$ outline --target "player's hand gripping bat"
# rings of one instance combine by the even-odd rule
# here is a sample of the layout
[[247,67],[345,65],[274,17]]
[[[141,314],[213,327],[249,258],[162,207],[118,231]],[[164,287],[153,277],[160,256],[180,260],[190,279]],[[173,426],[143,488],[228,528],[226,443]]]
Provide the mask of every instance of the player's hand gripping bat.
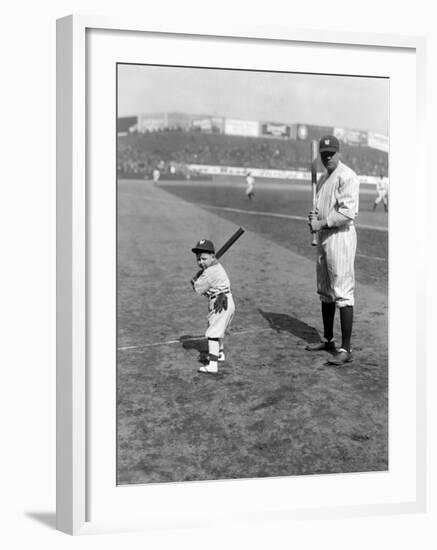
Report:
[[[225,254],[225,253],[241,236],[245,231],[244,227],[239,227],[237,231],[233,234],[215,254],[216,258],[218,259]],[[191,280],[191,284],[193,285],[194,281],[202,274],[203,270],[201,270],[196,273],[195,277]]]
[[[316,212],[317,202],[316,196],[317,186],[317,164],[318,148],[318,144],[316,140],[312,140],[311,145],[311,176],[312,198],[312,212]],[[316,246],[318,241],[317,234],[314,232],[312,232],[312,246]]]

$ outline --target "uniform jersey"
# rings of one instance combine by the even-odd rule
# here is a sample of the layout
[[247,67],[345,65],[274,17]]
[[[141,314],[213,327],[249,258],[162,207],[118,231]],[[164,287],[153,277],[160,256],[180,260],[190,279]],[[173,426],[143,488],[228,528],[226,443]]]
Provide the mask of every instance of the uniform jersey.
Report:
[[328,227],[318,232],[317,287],[321,300],[327,302],[334,302],[340,307],[354,305],[354,288],[355,284],[354,267],[356,248],[356,236],[354,221],[358,213],[359,203],[359,181],[354,171],[339,161],[337,168],[330,174],[326,173],[321,177],[317,186],[317,201],[318,219],[326,219]]
[[383,196],[387,194],[388,190],[388,182],[386,178],[381,178],[377,180],[376,187],[376,191],[378,195],[379,196]]
[[230,292],[230,282],[226,272],[222,265],[217,262],[204,270],[203,272],[194,283],[194,289],[198,294],[207,296],[208,297],[214,296],[221,292]]
[[318,219],[326,219],[329,227],[333,227],[341,225],[345,223],[351,224],[357,215],[359,207],[359,181],[354,171],[341,162],[339,162],[337,167],[332,174],[325,173],[320,179],[317,186],[317,201]]
[[[235,310],[235,306],[231,292],[230,281],[225,270],[221,264],[217,262],[205,269],[193,284],[193,289],[199,294],[208,297],[208,326],[205,335],[208,338],[223,338],[226,330],[231,322]],[[214,310],[215,298],[220,293],[226,293],[228,301],[226,309],[217,314]]]

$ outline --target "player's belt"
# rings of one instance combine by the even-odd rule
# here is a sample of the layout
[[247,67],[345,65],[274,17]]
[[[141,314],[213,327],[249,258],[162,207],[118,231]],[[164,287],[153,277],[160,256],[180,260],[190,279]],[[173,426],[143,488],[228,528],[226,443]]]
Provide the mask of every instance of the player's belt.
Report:
[[351,221],[349,222],[344,224],[340,226],[336,226],[328,227],[321,229],[320,232],[326,234],[342,232],[349,231],[350,227],[354,227],[354,223],[355,222]]
[[221,291],[216,293],[212,295],[209,295],[208,297],[209,299],[213,299],[217,297],[220,294],[230,294],[230,290],[226,290],[228,291]]

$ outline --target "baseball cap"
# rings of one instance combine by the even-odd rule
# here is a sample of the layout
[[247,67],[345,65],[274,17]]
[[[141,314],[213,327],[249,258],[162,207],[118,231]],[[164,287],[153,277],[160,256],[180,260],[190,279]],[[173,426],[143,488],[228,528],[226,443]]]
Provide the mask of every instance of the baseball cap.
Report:
[[321,138],[319,144],[319,152],[329,151],[332,152],[338,152],[340,149],[340,147],[338,139],[334,136],[330,135],[326,135]]
[[206,252],[214,254],[215,252],[214,246],[212,242],[210,240],[202,239],[195,246],[192,250],[193,253],[199,253]]

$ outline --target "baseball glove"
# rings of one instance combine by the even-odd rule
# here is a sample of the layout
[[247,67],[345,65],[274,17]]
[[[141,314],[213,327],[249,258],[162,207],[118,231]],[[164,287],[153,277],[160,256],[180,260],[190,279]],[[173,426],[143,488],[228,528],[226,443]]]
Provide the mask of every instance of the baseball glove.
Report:
[[221,293],[219,294],[218,294],[215,300],[214,307],[214,311],[217,313],[221,313],[224,309],[226,312],[228,305],[228,299],[226,295],[227,294]]

